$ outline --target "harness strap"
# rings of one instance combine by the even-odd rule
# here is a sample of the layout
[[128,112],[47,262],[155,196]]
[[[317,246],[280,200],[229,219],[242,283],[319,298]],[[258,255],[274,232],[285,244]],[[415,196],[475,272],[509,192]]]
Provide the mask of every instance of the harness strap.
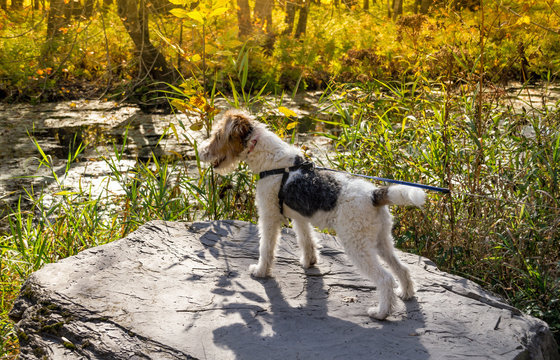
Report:
[[289,173],[301,169],[310,169],[314,167],[313,163],[309,161],[305,161],[301,162],[301,157],[297,157],[295,161],[300,162],[293,166],[286,168],[282,168],[259,172],[259,180],[269,176],[274,175],[278,175],[282,174],[282,177],[278,195],[279,204],[280,212],[283,216],[284,194],[283,188],[285,184],[289,177]]
[[309,161],[305,161],[290,167],[286,168],[282,168],[264,171],[260,172],[259,175],[259,179],[262,179],[269,176],[274,175],[285,174],[283,173],[289,172],[287,173],[301,169],[310,169],[314,167],[313,163]]
[[284,171],[281,182],[280,189],[278,194],[278,198],[279,204],[280,212],[283,216],[284,193],[283,188],[289,176],[289,171]]
[[[289,167],[263,171],[259,173],[259,180],[269,176],[282,174],[282,178],[278,195],[280,212],[283,216],[284,193],[283,189],[289,177],[289,173],[295,171],[302,169],[307,169],[305,170],[313,169],[345,173],[344,171],[321,167],[315,167],[313,163],[309,161],[303,161],[301,157],[297,156],[295,160],[296,165]],[[443,193],[450,193],[450,189],[402,181],[371,176],[349,173],[347,173],[348,175],[366,178],[374,180],[420,188],[428,190],[437,191]]]

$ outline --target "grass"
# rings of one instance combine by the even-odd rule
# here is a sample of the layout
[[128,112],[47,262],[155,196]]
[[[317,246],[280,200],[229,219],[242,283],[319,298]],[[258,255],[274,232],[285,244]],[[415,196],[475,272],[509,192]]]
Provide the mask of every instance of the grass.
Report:
[[332,115],[342,132],[335,140],[338,151],[330,160],[331,166],[356,172],[446,187],[452,190],[451,196],[433,195],[424,212],[395,209],[397,216],[395,235],[397,247],[431,258],[441,268],[473,280],[504,297],[515,306],[548,322],[559,340],[560,320],[559,244],[560,194],[559,189],[560,161],[560,115],[557,103],[535,107],[528,101],[523,112],[499,102],[496,94],[486,94],[482,110],[478,111],[478,98],[457,90],[453,91],[440,84],[429,84],[420,79],[414,84],[389,84],[378,82],[348,95],[332,108]]
[[[480,102],[475,86],[451,88],[442,83],[432,83],[418,76],[414,81],[393,83],[378,81],[359,86],[334,85],[324,94],[315,121],[332,130],[315,134],[331,138],[335,150],[328,155],[326,166],[353,172],[447,187],[453,191],[450,197],[432,193],[424,211],[395,208],[395,241],[399,248],[431,258],[441,268],[473,280],[504,297],[513,305],[548,322],[559,341],[560,324],[559,243],[560,196],[559,192],[560,142],[558,104],[538,104],[527,101],[523,112],[503,102],[497,93],[485,94]],[[103,159],[113,171],[106,181],[120,184],[121,193],[95,195],[87,188],[69,192],[64,184],[64,176],[57,175],[56,187],[47,189],[28,189],[6,217],[10,230],[0,236],[0,281],[3,291],[0,324],[2,339],[0,357],[10,357],[17,353],[17,340],[7,314],[23,281],[34,271],[46,264],[77,253],[84,249],[120,239],[151,219],[182,221],[229,218],[256,221],[254,194],[255,177],[242,165],[233,175],[217,176],[196,158],[190,164],[184,157],[175,162],[153,156],[146,162],[137,161],[135,168],[125,171],[120,164],[125,156],[123,144],[114,144],[112,155]],[[173,89],[177,109],[189,103],[199,105],[198,120],[171,129],[163,136],[177,136],[190,143],[196,154],[197,142],[185,135],[187,126],[208,132],[212,122],[214,92],[207,96],[200,94],[200,88],[187,87]],[[293,119],[279,120],[265,115],[261,118],[283,134],[292,134]],[[265,101],[260,95],[250,98],[246,94],[232,101],[232,105]],[[51,167],[50,159],[35,142],[43,161],[41,166]],[[79,146],[68,158],[68,170],[83,148]]]

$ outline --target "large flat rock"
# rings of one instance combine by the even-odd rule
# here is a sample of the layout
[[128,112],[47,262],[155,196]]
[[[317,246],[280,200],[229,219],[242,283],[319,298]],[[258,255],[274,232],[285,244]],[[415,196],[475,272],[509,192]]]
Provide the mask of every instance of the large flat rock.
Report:
[[249,276],[248,267],[257,260],[258,237],[255,225],[236,221],[194,223],[150,222],[122,240],[81,252],[76,256],[46,266],[32,275],[25,284],[11,314],[17,325],[22,359],[46,358],[59,359],[103,358],[108,359],[481,359],[559,359],[557,347],[546,323],[523,314],[466,279],[439,271],[430,260],[401,252],[398,256],[410,267],[417,291],[416,299],[400,304],[400,309],[385,321],[372,320],[366,314],[366,309],[377,301],[375,286],[358,274],[342,252],[336,238],[322,234],[321,260],[317,268],[305,271],[298,264],[299,252],[291,229],[283,230],[273,278],[256,279]]

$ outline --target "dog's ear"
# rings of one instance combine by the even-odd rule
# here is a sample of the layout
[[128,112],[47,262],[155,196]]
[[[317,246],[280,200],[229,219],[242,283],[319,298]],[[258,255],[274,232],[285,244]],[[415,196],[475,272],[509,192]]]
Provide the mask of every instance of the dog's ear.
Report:
[[246,142],[253,130],[253,126],[250,119],[246,115],[242,114],[234,114],[232,120],[230,135],[230,139],[234,139],[239,141],[245,145]]

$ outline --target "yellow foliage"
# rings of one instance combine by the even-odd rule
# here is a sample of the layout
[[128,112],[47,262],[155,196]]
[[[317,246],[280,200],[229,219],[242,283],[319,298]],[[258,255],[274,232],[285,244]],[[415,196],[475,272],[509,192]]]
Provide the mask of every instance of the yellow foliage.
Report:
[[531,22],[531,21],[530,17],[525,15],[526,16],[522,16],[517,20],[517,24],[521,25],[522,24],[530,24]]
[[292,122],[288,124],[287,123],[286,129],[288,130],[292,130],[299,124],[297,123],[299,122],[296,121]]
[[295,117],[298,115],[294,111],[282,106],[278,108],[278,111],[282,113],[284,116],[289,117]]

